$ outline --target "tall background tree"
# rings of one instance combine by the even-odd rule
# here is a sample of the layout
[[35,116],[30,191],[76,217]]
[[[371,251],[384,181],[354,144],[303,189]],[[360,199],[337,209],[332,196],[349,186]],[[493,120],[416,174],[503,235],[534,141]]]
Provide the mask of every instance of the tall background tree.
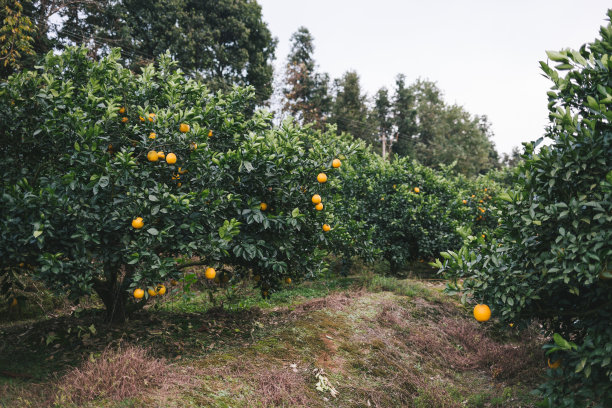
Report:
[[22,61],[25,57],[34,53],[33,47],[35,28],[30,18],[24,12],[23,2],[16,0],[4,0],[0,2],[0,19],[2,22],[0,29],[0,78],[5,78],[13,72],[21,67]]
[[401,74],[396,77],[396,87],[393,102],[393,120],[397,133],[396,132],[397,141],[393,146],[393,151],[401,156],[407,156],[414,157],[414,139],[417,135],[416,122],[416,113],[415,98],[411,90],[406,87],[405,76]]
[[[272,94],[272,63],[277,42],[262,19],[261,8],[257,2],[252,0],[85,0],[64,1],[60,0],[37,0],[29,8],[29,13],[37,28],[38,34],[34,42],[34,50],[41,55],[50,50],[76,44],[85,44],[90,48],[92,57],[106,55],[114,46],[122,49],[124,64],[135,70],[151,62],[159,55],[169,50],[181,69],[194,78],[203,79],[212,91],[227,90],[235,84],[255,86],[257,104],[263,104]],[[54,24],[53,20],[61,20],[62,24]]]
[[314,48],[312,35],[306,27],[301,27],[291,36],[291,48],[285,73],[285,85],[283,91],[285,102],[282,110],[287,112],[303,123],[314,123],[316,128],[323,128],[331,107],[331,98],[329,94],[329,74],[316,72],[316,66],[313,56]]
[[339,132],[347,132],[357,138],[372,144],[375,142],[375,133],[368,121],[368,110],[366,104],[367,97],[362,93],[358,75],[356,71],[347,71],[342,78],[335,80],[335,96],[332,109],[331,123],[336,124]]
[[381,152],[384,157],[391,152],[392,143],[395,137],[393,121],[392,103],[389,97],[389,93],[387,89],[383,87],[376,93],[372,110],[370,113],[370,121],[377,132],[378,137],[377,141],[380,140],[382,147]]
[[401,156],[409,156],[430,167],[435,167],[441,164],[448,165],[455,163],[455,170],[467,175],[476,175],[499,166],[499,157],[491,140],[493,135],[490,123],[485,116],[473,115],[458,105],[449,105],[444,101],[442,92],[433,81],[418,79],[407,87],[403,75],[398,75],[396,82],[396,93],[394,99],[394,121],[397,127],[398,141],[394,147],[394,152]]

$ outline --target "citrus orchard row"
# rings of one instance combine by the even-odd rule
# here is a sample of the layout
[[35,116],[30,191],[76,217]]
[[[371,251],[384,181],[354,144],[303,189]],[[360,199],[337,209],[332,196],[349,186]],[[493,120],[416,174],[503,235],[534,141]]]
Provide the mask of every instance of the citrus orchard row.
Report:
[[445,277],[450,279],[449,293],[463,293],[463,299],[475,299],[488,305],[498,321],[522,329],[536,320],[552,340],[545,347],[549,356],[547,380],[539,389],[548,400],[548,406],[576,407],[581,406],[603,407],[612,406],[612,326],[609,321],[612,310],[612,175],[612,130],[610,108],[612,97],[610,74],[612,70],[612,24],[600,28],[600,38],[575,50],[548,52],[549,61],[540,63],[544,73],[551,81],[552,87],[548,94],[550,123],[546,136],[553,142],[536,150],[542,140],[524,144],[525,150],[521,162],[511,178],[513,188],[497,195],[494,205],[497,225],[490,232],[490,239],[479,239],[468,233],[464,234],[464,245],[459,251],[443,253],[443,260],[437,263]]

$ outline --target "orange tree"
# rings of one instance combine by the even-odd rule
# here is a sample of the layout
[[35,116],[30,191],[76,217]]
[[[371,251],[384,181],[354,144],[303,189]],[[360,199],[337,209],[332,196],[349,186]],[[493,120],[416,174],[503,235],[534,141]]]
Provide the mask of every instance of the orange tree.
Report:
[[[85,49],[73,48],[60,55],[49,54],[38,69],[13,76],[0,86],[0,130],[3,178],[0,182],[0,236],[1,294],[7,295],[17,277],[26,270],[20,265],[32,265],[29,271],[52,287],[75,298],[96,291],[105,305],[108,320],[122,321],[130,311],[143,305],[157,285],[179,276],[181,267],[196,263],[214,267],[223,264],[239,266],[242,278],[250,268],[262,275],[261,288],[275,288],[284,276],[300,277],[317,272],[320,256],[318,247],[323,238],[321,216],[309,211],[310,199],[303,191],[319,188],[315,175],[331,166],[331,157],[300,142],[301,129],[288,125],[274,130],[266,113],[247,114],[254,97],[252,89],[238,88],[227,94],[210,95],[203,84],[186,78],[168,57],[160,57],[158,67],[147,66],[139,76],[119,66],[117,51],[96,63],[87,58]],[[136,288],[146,289],[142,300],[135,299],[132,295]]]
[[505,181],[505,177],[510,177],[511,170],[492,170],[484,175],[480,175],[475,178],[469,178],[462,175],[450,176],[448,178],[460,195],[460,200],[462,204],[469,212],[469,216],[464,213],[460,223],[463,228],[463,230],[476,236],[482,236],[489,237],[493,235],[493,231],[497,228],[500,214],[498,208],[503,200],[499,197],[507,190],[509,186]]
[[548,52],[548,57],[555,65],[541,62],[544,73],[554,84],[548,95],[551,122],[546,135],[552,139],[552,144],[535,151],[537,143],[528,143],[515,177],[513,190],[500,196],[506,201],[502,207],[501,224],[492,240],[480,241],[472,238],[460,253],[444,253],[444,262],[438,262],[442,272],[452,279],[451,289],[461,291],[475,301],[490,305],[494,317],[506,323],[525,325],[537,318],[553,339],[546,347],[549,358],[548,380],[540,389],[549,400],[549,406],[581,407],[585,406],[612,407],[612,269],[612,116],[608,108],[612,102],[612,58],[612,25],[601,28],[601,38],[575,51]]
[[312,131],[307,134],[307,142],[310,148],[323,153],[324,157],[335,155],[337,167],[327,171],[328,178],[326,182],[318,186],[313,192],[321,195],[323,208],[316,215],[324,222],[329,224],[331,229],[323,238],[322,246],[327,251],[339,257],[342,265],[341,273],[346,274],[350,268],[354,257],[358,258],[367,262],[372,262],[380,257],[380,251],[379,246],[373,242],[374,225],[369,222],[370,218],[369,210],[364,200],[370,194],[367,187],[370,182],[367,178],[362,177],[377,157],[365,144],[346,133],[336,134],[335,129],[332,125],[325,133]]
[[347,228],[347,234],[339,234],[338,239],[331,243],[331,251],[364,257],[369,260],[383,257],[389,264],[392,273],[398,273],[400,268],[408,262],[420,259],[432,259],[442,251],[458,247],[462,242],[457,230],[461,219],[467,215],[468,210],[462,206],[458,194],[442,172],[438,172],[405,158],[396,159],[390,162],[365,151],[362,156],[355,154],[349,159],[340,174],[338,182],[332,185],[338,197],[333,199],[333,212],[341,225],[353,225],[361,230],[360,234]]

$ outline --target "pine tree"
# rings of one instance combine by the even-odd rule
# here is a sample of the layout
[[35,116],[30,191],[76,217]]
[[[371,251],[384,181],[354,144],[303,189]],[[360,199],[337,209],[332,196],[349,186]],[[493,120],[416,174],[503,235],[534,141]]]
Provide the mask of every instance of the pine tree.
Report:
[[331,122],[337,125],[338,131],[348,133],[371,144],[375,143],[375,130],[368,122],[368,111],[365,102],[367,97],[362,94],[358,74],[354,71],[347,71],[341,79],[335,80],[335,96],[333,104]]
[[383,157],[384,157],[391,152],[392,143],[395,139],[393,120],[392,104],[389,98],[388,91],[386,88],[380,88],[376,94],[374,102],[374,106],[371,115],[374,126],[377,129],[378,137],[381,143]]
[[303,124],[312,123],[318,128],[323,128],[331,105],[331,98],[329,94],[329,76],[324,73],[316,73],[316,66],[313,56],[314,49],[313,38],[308,29],[301,26],[291,37],[291,49],[285,74],[285,87],[283,91],[285,98],[284,111],[289,113]]

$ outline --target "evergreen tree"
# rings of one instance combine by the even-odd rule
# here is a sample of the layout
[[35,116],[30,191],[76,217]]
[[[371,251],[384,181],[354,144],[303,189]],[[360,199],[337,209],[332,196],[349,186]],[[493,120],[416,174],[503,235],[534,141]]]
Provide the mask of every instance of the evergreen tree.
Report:
[[301,26],[291,37],[291,49],[285,74],[285,87],[283,91],[285,98],[284,111],[289,113],[303,123],[314,123],[316,127],[322,128],[331,105],[331,99],[329,95],[329,78],[327,74],[316,73],[316,65],[312,55],[314,50],[313,38],[308,29]]
[[341,79],[335,80],[335,96],[333,104],[331,122],[337,125],[338,131],[348,133],[371,144],[375,143],[375,130],[368,122],[368,111],[366,105],[366,96],[362,94],[358,74],[354,71],[347,71]]
[[416,126],[416,115],[415,98],[411,89],[406,87],[404,75],[401,74],[396,77],[396,86],[393,104],[393,121],[397,131],[397,141],[393,146],[393,151],[402,156],[407,156],[414,157],[414,140],[417,131]]
[[375,96],[374,107],[370,114],[374,127],[377,131],[378,137],[382,145],[382,153],[384,157],[391,152],[391,144],[395,137],[394,133],[392,103],[389,98],[388,91],[386,88],[380,88]]
[[[40,34],[35,40],[35,51],[41,55],[52,49],[77,44],[86,44],[91,51],[91,56],[105,56],[112,47],[121,47],[125,64],[134,70],[151,62],[159,55],[169,50],[181,69],[193,77],[205,80],[211,90],[227,90],[234,84],[255,86],[258,105],[263,103],[271,96],[273,75],[272,64],[276,43],[262,17],[261,8],[254,0],[79,0],[67,2],[62,0],[39,0],[34,2],[30,12]],[[57,26],[52,23],[53,17],[61,17],[62,23]]]

